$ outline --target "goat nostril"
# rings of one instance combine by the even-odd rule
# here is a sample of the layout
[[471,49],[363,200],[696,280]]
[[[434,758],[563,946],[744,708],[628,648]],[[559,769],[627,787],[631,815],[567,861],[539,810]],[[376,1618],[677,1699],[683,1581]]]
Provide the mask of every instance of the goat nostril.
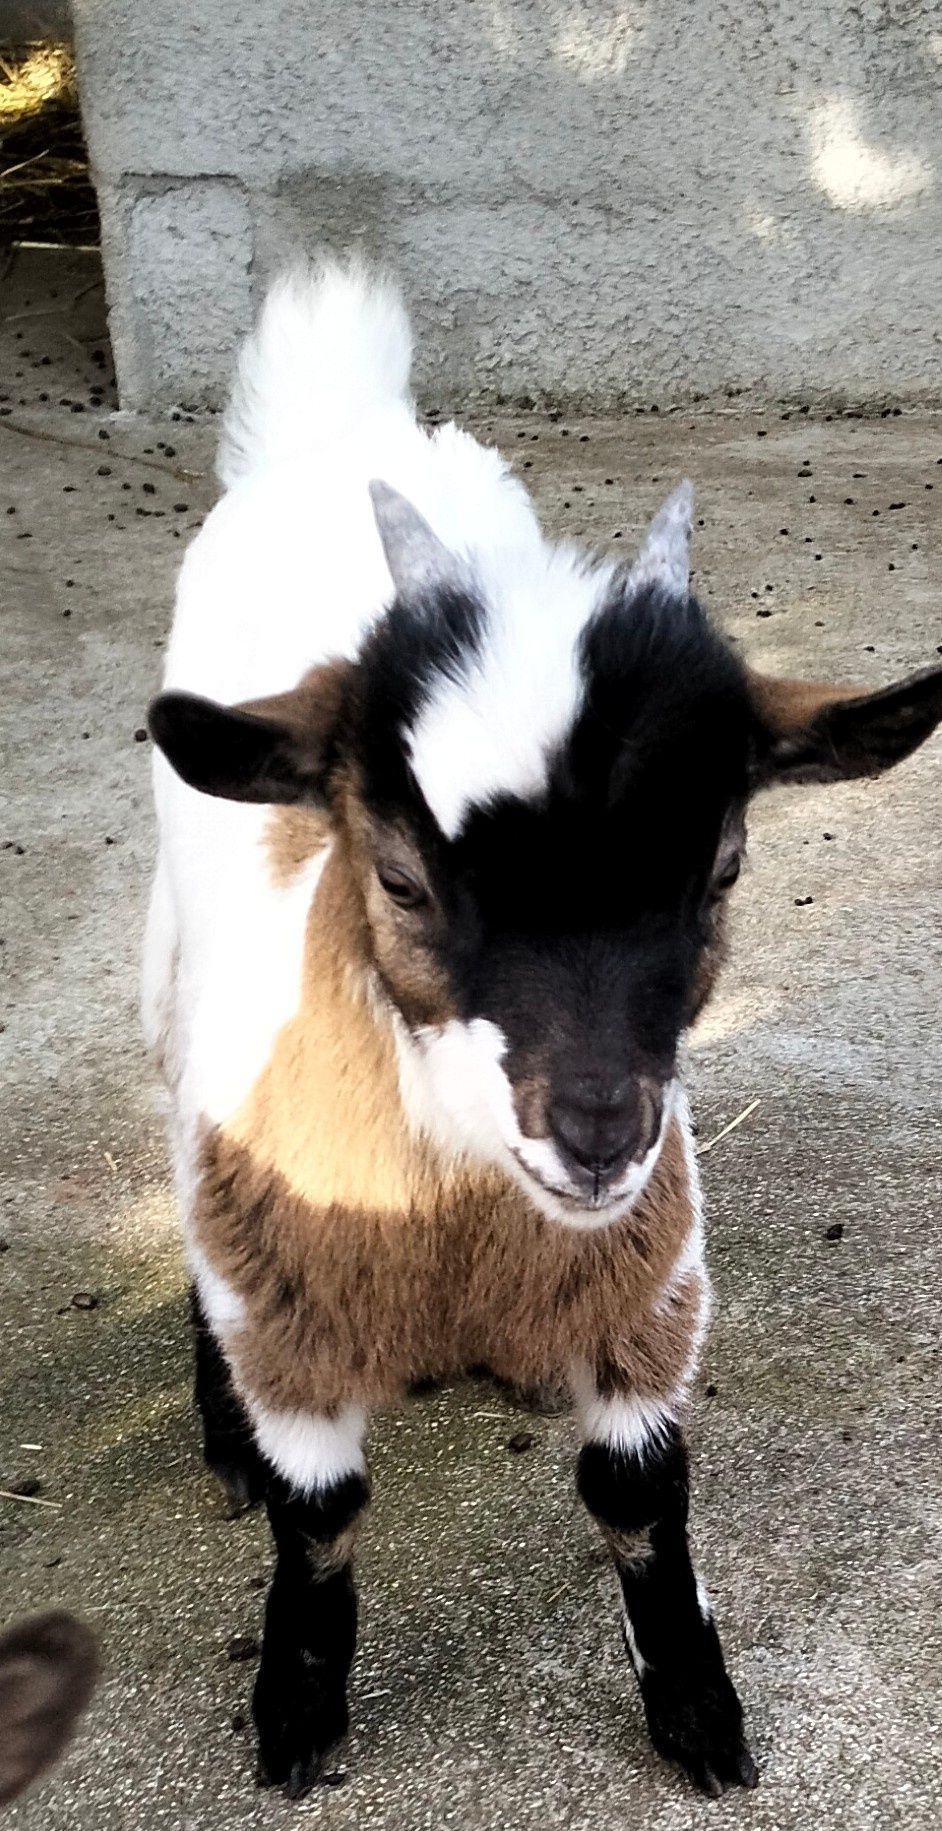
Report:
[[553,1138],[566,1159],[597,1178],[610,1180],[631,1161],[643,1158],[654,1145],[660,1125],[660,1102],[649,1089],[639,1085],[630,1098],[604,1104],[593,1104],[559,1097],[550,1106],[548,1117]]
[[566,1157],[594,1175],[609,1176],[630,1156],[634,1140],[633,1116],[629,1108],[597,1108],[566,1101],[557,1101],[552,1106],[549,1116],[551,1129],[556,1142]]

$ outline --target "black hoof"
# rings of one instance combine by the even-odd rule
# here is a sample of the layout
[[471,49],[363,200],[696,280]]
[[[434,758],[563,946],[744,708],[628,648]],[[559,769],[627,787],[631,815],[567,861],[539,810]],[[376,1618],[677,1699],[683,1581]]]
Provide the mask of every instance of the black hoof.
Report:
[[260,1466],[256,1464],[213,1459],[206,1455],[206,1466],[218,1483],[222,1492],[227,1519],[236,1519],[258,1506],[264,1498],[265,1488],[264,1477]]
[[691,1677],[672,1676],[665,1678],[649,1669],[642,1680],[642,1691],[652,1741],[660,1754],[680,1767],[695,1787],[708,1798],[719,1799],[730,1787],[756,1788],[760,1776],[744,1734],[742,1709],[735,1691],[725,1673],[697,1681]]
[[337,1752],[347,1733],[348,1715],[345,1697],[305,1698],[303,1686],[286,1684],[283,1679],[270,1683],[262,1670],[256,1685],[253,1710],[258,1737],[257,1782],[262,1787],[282,1787],[289,1799],[300,1799],[318,1785],[339,1785],[344,1777],[338,1767]]

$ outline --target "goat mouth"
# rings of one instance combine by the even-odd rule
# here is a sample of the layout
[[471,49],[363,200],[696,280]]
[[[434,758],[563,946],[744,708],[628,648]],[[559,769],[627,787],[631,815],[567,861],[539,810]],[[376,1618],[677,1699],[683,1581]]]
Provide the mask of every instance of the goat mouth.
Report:
[[522,1156],[513,1151],[514,1159],[524,1174],[528,1182],[545,1194],[549,1195],[575,1214],[590,1214],[594,1216],[603,1216],[611,1209],[623,1207],[630,1192],[623,1187],[601,1185],[598,1179],[594,1179],[591,1187],[581,1190],[572,1186],[553,1182],[538,1175]]

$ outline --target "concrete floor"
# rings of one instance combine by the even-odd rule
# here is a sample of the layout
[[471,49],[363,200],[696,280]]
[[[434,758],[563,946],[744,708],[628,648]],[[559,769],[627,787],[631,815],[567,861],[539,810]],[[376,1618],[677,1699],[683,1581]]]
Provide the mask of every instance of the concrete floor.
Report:
[[[612,1579],[571,1491],[572,1431],[567,1419],[531,1419],[532,1449],[508,1453],[520,1416],[489,1389],[442,1393],[378,1423],[373,1438],[376,1501],[361,1562],[363,1609],[348,1784],[297,1806],[254,1790],[246,1708],[252,1673],[236,1638],[257,1635],[268,1552],[261,1520],[227,1523],[200,1469],[189,1403],[184,1285],[155,1095],[136,1034],[136,964],[152,837],[143,710],[157,682],[181,549],[213,498],[207,428],[125,421],[113,414],[95,266],[60,255],[53,277],[21,262],[4,283],[0,343],[0,505],[5,751],[0,861],[3,945],[0,1487],[39,1483],[34,1500],[0,1501],[0,1619],[55,1600],[80,1608],[102,1633],[108,1673],[85,1730],[61,1772],[11,1814],[23,1831],[294,1826],[525,1831],[688,1831],[714,1813],[754,1831],[935,1829],[942,1744],[942,1551],[939,1196],[941,739],[883,783],[771,796],[754,810],[750,870],[738,894],[736,959],[691,1051],[695,1103],[704,1141],[756,1098],[754,1114],[705,1158],[718,1310],[694,1407],[695,1535],[763,1766],[760,1792],[708,1807],[651,1755],[619,1637]],[[644,415],[617,422],[492,421],[480,428],[519,461],[551,526],[624,551],[665,488],[685,471],[699,483],[698,585],[726,627],[763,663],[876,683],[932,660],[940,649],[942,423],[914,418],[826,421],[772,412],[760,419]]]

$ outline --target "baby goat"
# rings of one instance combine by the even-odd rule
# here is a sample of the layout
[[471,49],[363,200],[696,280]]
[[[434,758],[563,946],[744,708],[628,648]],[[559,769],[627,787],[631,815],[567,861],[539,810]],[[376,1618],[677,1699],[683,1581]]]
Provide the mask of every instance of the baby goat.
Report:
[[676,1075],[680,1039],[708,997],[722,956],[726,897],[740,870],[747,798],[765,784],[873,775],[912,752],[942,717],[942,669],[875,693],[765,678],[745,667],[688,591],[692,493],[684,484],[657,514],[633,566],[592,559],[543,538],[527,495],[500,458],[451,426],[423,432],[408,395],[410,332],[396,291],[353,267],[277,285],[245,351],[221,446],[223,496],[185,558],[163,692],[150,711],[161,844],[146,944],[145,1024],[172,1096],[175,1170],[192,1274],[206,1456],[237,1501],[265,1495],[277,1553],[254,1699],[262,1778],[303,1792],[347,1727],[346,1683],[355,1645],[354,1539],[369,1494],[363,1444],[367,1416],[420,1380],[484,1366],[519,1387],[568,1382],[582,1422],[578,1489],[607,1539],[623,1592],[625,1633],[655,1745],[709,1794],[757,1779],[712,1614],[687,1552],[688,1470],[681,1421],[710,1306],[689,1113]]

